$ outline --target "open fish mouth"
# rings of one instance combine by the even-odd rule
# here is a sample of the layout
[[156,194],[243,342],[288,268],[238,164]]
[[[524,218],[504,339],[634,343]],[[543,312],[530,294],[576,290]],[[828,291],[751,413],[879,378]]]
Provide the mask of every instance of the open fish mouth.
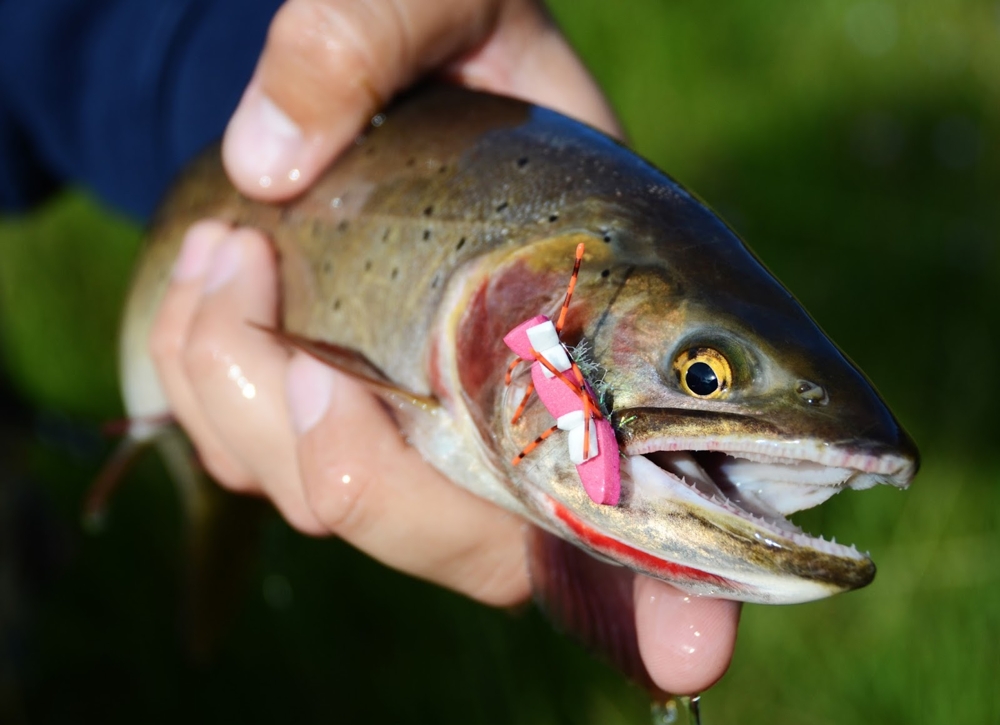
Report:
[[[917,470],[917,459],[905,446],[861,437],[841,442],[785,436],[774,425],[742,416],[693,415],[668,409],[622,408],[612,413],[622,455],[621,501],[616,505],[596,505],[583,490],[575,473],[569,473],[562,446],[548,446],[536,451],[521,466],[533,483],[522,490],[539,521],[592,553],[697,594],[759,603],[786,604],[809,601],[868,585],[875,576],[875,566],[868,554],[829,537],[810,535],[786,517],[818,505],[845,489],[864,490],[882,482],[900,488],[907,486]],[[524,434],[511,441],[510,454],[524,446]]]
[[629,457],[633,496],[642,499],[665,497],[690,502],[707,513],[734,516],[750,524],[774,546],[802,547],[831,556],[863,561],[869,558],[853,545],[848,546],[807,533],[787,518],[790,514],[817,506],[846,488],[861,490],[883,483],[904,487],[912,477],[914,465],[904,457],[890,454],[876,455],[808,442],[753,441],[717,439],[689,439],[653,438],[627,447],[625,452]]

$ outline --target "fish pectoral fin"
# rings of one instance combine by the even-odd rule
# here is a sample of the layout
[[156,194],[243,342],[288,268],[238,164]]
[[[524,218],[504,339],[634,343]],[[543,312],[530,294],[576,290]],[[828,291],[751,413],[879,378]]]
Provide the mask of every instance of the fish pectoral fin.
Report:
[[535,601],[556,627],[581,641],[584,645],[613,664],[635,683],[647,689],[654,698],[661,699],[667,696],[652,680],[642,660],[638,644],[633,596],[633,581],[636,574],[629,569],[600,560],[568,542],[533,526],[529,535],[528,555],[530,576]]
[[362,382],[379,394],[426,410],[438,407],[440,402],[435,397],[417,393],[403,388],[391,379],[362,353],[351,348],[323,341],[316,340],[281,329],[248,322],[250,326],[270,334],[282,343],[306,353],[320,361]]

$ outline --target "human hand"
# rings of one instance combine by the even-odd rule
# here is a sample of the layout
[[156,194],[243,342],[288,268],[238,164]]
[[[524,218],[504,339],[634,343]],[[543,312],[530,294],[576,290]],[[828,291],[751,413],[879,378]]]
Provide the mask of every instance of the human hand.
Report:
[[[370,393],[354,381],[300,353],[292,355],[244,322],[277,323],[277,280],[272,249],[260,233],[204,221],[190,229],[154,330],[152,345],[161,379],[176,416],[191,436],[209,472],[227,488],[267,495],[291,524],[309,535],[337,535],[390,566],[451,588],[483,602],[503,606],[523,601],[530,594],[522,520],[460,489],[421,460]],[[286,199],[307,187],[385,100],[427,71],[441,68],[461,83],[542,103],[617,135],[617,122],[589,75],[541,9],[530,0],[452,0],[432,3],[419,0],[288,0],[276,16],[261,61],[227,132],[222,152],[233,182],[246,194],[268,200]],[[739,612],[735,603],[689,597],[658,581],[637,576],[635,587],[636,621],[642,658],[655,683],[677,694],[702,691],[722,675],[731,658]]]

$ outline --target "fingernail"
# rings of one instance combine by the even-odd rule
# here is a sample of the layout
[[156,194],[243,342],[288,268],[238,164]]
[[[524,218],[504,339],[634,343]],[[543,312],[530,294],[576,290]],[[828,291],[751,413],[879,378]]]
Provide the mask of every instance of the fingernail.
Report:
[[189,228],[185,234],[180,252],[173,268],[173,279],[180,282],[188,281],[204,274],[209,264],[212,254],[214,243],[216,238],[211,229],[204,224],[195,224]]
[[258,90],[252,89],[247,92],[233,116],[227,131],[227,140],[231,146],[229,156],[237,166],[236,170],[247,182],[254,183],[263,188],[268,188],[277,180],[287,177],[294,181],[298,176],[297,163],[303,149],[303,135],[301,129],[272,101]]
[[213,292],[228,282],[238,270],[242,262],[243,254],[243,249],[238,239],[230,239],[222,244],[215,252],[211,259],[208,269],[206,273],[204,291],[208,293]]
[[290,362],[287,377],[286,390],[292,422],[298,434],[302,435],[312,429],[322,418],[329,407],[333,391],[334,377],[330,368],[312,357],[303,353],[297,353]]

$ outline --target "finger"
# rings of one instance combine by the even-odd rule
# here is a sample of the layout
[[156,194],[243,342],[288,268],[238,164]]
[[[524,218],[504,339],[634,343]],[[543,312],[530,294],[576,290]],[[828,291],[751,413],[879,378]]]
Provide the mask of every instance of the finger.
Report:
[[619,121],[589,71],[550,18],[538,4],[530,2],[510,2],[504,4],[494,29],[483,44],[450,65],[448,72],[453,79],[466,86],[523,99],[558,111],[583,121],[619,139],[623,134]]
[[700,693],[712,686],[725,672],[732,658],[740,612],[740,603],[689,595],[663,582],[637,575],[635,583],[636,622],[642,659],[653,681],[664,691],[680,695]]
[[[468,63],[459,65],[456,72],[470,83],[492,90],[509,92],[556,105],[562,110],[609,129],[617,125],[582,65],[533,0],[373,0],[364,4],[348,0],[287,0],[273,21],[258,67],[227,130],[222,153],[231,178],[244,193],[267,200],[285,199],[303,190],[391,96],[429,70],[469,52],[474,52]],[[533,51],[532,39],[540,45]]]
[[360,549],[392,567],[448,587],[488,604],[507,605],[525,600],[529,593],[523,522],[511,514],[455,486],[423,461],[419,453],[403,441],[395,424],[377,400],[363,386],[306,355],[297,352],[290,365],[288,383],[289,406],[299,435],[299,464],[308,499],[322,525]]
[[191,438],[204,465],[217,480],[228,482],[232,487],[245,489],[248,473],[243,465],[231,455],[206,418],[192,388],[184,368],[183,359],[193,318],[201,299],[205,276],[215,251],[230,232],[228,225],[218,221],[202,221],[191,226],[186,233],[173,272],[171,283],[162,302],[150,334],[150,352],[156,366],[159,379],[175,417]]
[[248,321],[271,327],[276,323],[277,286],[274,254],[267,240],[258,232],[239,228],[220,243],[206,273],[202,298],[192,323],[184,356],[185,370],[195,396],[216,436],[222,440],[229,454],[241,464],[250,483],[255,481],[291,525],[308,534],[324,533],[305,500],[299,483],[295,446],[283,393],[288,355],[270,336],[249,325]]

